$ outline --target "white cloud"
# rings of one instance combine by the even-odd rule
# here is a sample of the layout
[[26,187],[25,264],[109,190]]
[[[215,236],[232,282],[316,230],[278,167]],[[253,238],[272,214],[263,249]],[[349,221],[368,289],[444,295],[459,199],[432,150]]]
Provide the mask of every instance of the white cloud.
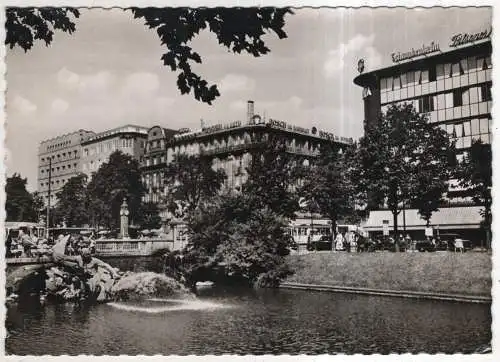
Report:
[[71,90],[77,90],[83,93],[93,94],[106,89],[110,86],[114,79],[114,76],[108,71],[100,71],[94,74],[78,74],[69,70],[66,68],[62,68],[57,74],[57,79],[60,84]]
[[57,79],[59,83],[69,88],[73,89],[77,87],[80,81],[80,76],[77,74],[71,71],[66,68],[62,68],[57,74]]
[[159,79],[157,74],[146,72],[139,72],[130,74],[125,80],[122,89],[122,94],[131,96],[142,95],[150,96],[149,95],[156,92],[159,88],[160,84]]
[[327,77],[331,77],[343,72],[350,67],[354,69],[357,65],[357,61],[362,58],[365,60],[365,65],[371,69],[377,68],[382,62],[382,55],[373,47],[374,35],[366,36],[358,34],[345,43],[341,43],[335,48],[329,51],[327,58],[324,64],[324,72]]
[[11,106],[14,110],[23,115],[28,115],[33,113],[37,110],[37,106],[33,103],[27,99],[19,95],[17,95],[12,102]]
[[251,79],[244,75],[234,74],[228,74],[218,82],[218,87],[221,92],[227,92],[231,91],[238,92],[246,91],[247,92],[252,91],[255,87],[255,81]]
[[63,113],[69,108],[69,104],[65,100],[58,98],[52,102],[51,107],[52,111],[59,114]]
[[113,80],[113,75],[108,71],[100,71],[99,73],[83,76],[81,78],[80,87],[80,91],[88,92],[86,91],[92,92],[104,90],[109,87]]

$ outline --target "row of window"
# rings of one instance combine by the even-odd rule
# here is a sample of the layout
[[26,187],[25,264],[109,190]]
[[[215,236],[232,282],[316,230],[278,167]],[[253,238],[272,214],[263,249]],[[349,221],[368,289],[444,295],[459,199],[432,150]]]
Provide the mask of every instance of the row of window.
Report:
[[[55,185],[58,188],[63,186],[69,179],[69,178],[67,179],[62,179],[52,180],[50,183],[51,185]],[[49,182],[40,182],[40,186],[42,187],[47,186],[48,188],[49,184]]]
[[63,152],[58,154],[40,158],[41,162],[48,162],[50,157],[54,162],[58,162],[63,161],[70,159],[73,159],[78,157],[78,150],[72,150],[74,151]]
[[480,140],[484,143],[491,144],[492,118],[474,118],[474,119],[463,121],[457,123],[440,125],[439,127],[447,132],[456,142],[456,147],[459,149],[471,147],[474,140]]
[[411,86],[404,88],[400,88],[381,93],[381,103],[385,103],[423,95],[451,90],[462,87],[466,87],[492,81],[492,75],[491,70],[489,70],[458,77],[442,79],[420,85]]
[[65,147],[66,147],[72,144],[71,140],[68,140],[57,144],[51,145],[47,147],[47,150],[50,151],[58,148]]
[[[109,140],[105,142],[101,142],[91,147],[86,147],[83,151],[85,156],[93,156],[93,155],[106,152],[106,153],[110,153],[113,151],[123,148],[132,148],[134,144],[135,139],[112,139],[114,140]],[[141,141],[140,146],[144,149],[144,141]]]
[[380,81],[380,88],[381,92],[385,92],[405,88],[410,86],[419,85],[444,79],[463,76],[468,74],[472,74],[492,68],[491,60],[491,56],[481,56],[477,57],[469,57],[453,63],[438,64],[426,70],[418,70],[406,72],[398,75],[386,78],[382,78]]
[[[70,164],[52,167],[51,170],[54,174],[54,172],[64,171],[67,169],[69,170],[76,169],[78,165],[77,163],[73,163],[73,165]],[[45,169],[41,169],[41,174],[49,173],[49,168]]]
[[[434,95],[427,95],[407,101],[391,102],[392,103],[400,104],[405,103],[410,103],[414,104],[414,108],[419,112],[429,112],[439,110],[451,109],[457,107],[483,103],[492,101],[491,82],[477,87],[462,88],[447,92]],[[381,107],[384,111],[389,107],[389,103]]]

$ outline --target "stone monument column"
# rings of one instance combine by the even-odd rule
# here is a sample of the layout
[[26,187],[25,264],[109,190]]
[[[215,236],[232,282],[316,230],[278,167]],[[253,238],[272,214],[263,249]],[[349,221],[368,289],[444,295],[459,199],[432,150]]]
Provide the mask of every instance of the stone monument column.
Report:
[[125,239],[129,237],[128,230],[129,222],[128,218],[129,214],[128,206],[127,203],[126,198],[124,198],[120,210],[120,238]]

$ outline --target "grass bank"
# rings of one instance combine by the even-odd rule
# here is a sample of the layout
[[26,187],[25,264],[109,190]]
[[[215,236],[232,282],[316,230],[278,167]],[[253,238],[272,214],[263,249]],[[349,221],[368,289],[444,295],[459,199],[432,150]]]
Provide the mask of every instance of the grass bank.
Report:
[[289,264],[295,273],[284,281],[289,282],[377,289],[456,294],[471,296],[491,296],[491,273],[492,267],[491,254],[470,252],[464,254],[447,252],[441,253],[347,253],[317,252],[306,254],[293,254],[288,257]]

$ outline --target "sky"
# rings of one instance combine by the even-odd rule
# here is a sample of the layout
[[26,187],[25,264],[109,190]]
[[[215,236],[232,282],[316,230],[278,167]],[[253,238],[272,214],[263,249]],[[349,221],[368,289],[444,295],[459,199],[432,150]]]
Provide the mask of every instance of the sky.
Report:
[[450,37],[458,33],[474,33],[491,28],[492,12],[490,8],[444,8],[421,9],[389,8],[323,9],[296,9],[294,15],[287,15],[285,30],[289,38],[280,40],[274,33],[263,37],[272,52],[257,59],[249,55],[233,54],[220,46],[212,34],[203,33],[190,44],[201,56],[204,63],[192,67],[208,81],[218,85],[221,96],[211,105],[196,101],[192,95],[181,95],[176,85],[177,74],[162,65],[161,56],[164,52],[156,32],[147,28],[141,20],[133,19],[131,13],[118,9],[82,9],[80,18],[75,20],[77,30],[74,34],[56,33],[50,47],[38,42],[27,54],[20,48],[8,49],[5,60],[7,68],[6,119],[7,176],[16,172],[27,178],[29,191],[36,190],[38,145],[42,140],[83,128],[97,132],[127,124],[150,126],[156,125],[176,129],[186,127],[199,128],[201,118],[206,126],[245,119],[247,100],[254,100],[256,113],[304,127],[315,126],[341,136],[359,138],[363,132],[363,114],[362,89],[352,83],[357,73],[357,60],[365,59],[365,72],[392,65],[391,52],[409,50],[434,41],[439,43],[442,51],[449,50]]

